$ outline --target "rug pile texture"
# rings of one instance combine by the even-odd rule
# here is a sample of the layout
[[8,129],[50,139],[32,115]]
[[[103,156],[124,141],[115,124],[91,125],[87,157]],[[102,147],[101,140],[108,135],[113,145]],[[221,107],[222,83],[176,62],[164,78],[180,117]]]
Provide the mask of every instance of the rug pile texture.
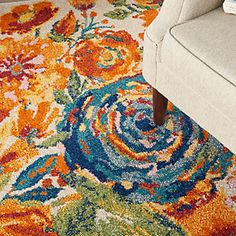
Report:
[[156,127],[152,120],[151,89],[142,76],[143,35],[145,29],[158,14],[163,1],[153,0],[59,0],[57,1],[30,1],[0,4],[0,236],[168,236],[181,235],[200,236],[236,236],[236,157],[209,134],[173,105],[169,104],[167,121],[163,127]]

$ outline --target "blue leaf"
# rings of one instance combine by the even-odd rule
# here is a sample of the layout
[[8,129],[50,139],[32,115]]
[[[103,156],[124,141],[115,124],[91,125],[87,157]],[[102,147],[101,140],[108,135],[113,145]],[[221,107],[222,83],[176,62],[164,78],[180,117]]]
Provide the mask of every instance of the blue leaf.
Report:
[[26,188],[30,187],[34,185],[42,179],[46,174],[50,173],[50,172],[55,165],[56,163],[56,156],[54,155],[47,155],[43,157],[41,157],[32,164],[30,166],[29,165],[25,171],[22,171],[20,175],[16,181],[13,185],[14,190],[22,190]]
[[58,194],[62,189],[62,188],[51,187],[46,189],[46,188],[39,187],[30,191],[28,191],[20,195],[9,196],[8,194],[5,198],[5,199],[10,198],[17,199],[23,202],[25,201],[29,201],[34,200],[44,202],[53,198],[56,198]]

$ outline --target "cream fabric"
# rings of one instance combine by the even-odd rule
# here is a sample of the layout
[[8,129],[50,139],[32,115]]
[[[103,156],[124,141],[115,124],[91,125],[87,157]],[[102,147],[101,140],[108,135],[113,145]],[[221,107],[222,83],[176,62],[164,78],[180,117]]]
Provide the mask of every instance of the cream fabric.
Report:
[[[224,0],[182,0],[183,2],[181,14],[179,18],[179,23],[187,21],[200,16],[209,12],[223,5]],[[175,0],[177,1],[179,0]]]
[[194,18],[204,14],[222,5],[223,1],[224,0],[165,0],[163,4],[162,8],[158,16],[147,29],[149,35],[152,35],[152,39],[155,43],[159,44],[158,43],[163,40],[165,34],[170,27],[178,23],[180,23]]
[[143,75],[148,81],[148,83],[155,87],[156,81],[156,64],[157,58],[160,53],[158,53],[158,47],[149,37],[145,32],[144,41],[144,47],[145,49],[143,61]]
[[[236,68],[234,63],[236,60],[236,44],[234,39],[236,38],[236,16],[224,14],[221,7],[208,13],[204,12],[210,8],[208,4],[208,8],[201,12],[206,14],[189,21],[175,21],[166,32],[162,31],[165,37],[160,36],[160,29],[164,29],[166,25],[162,27],[157,19],[156,32],[153,24],[146,30],[144,45],[144,62],[143,75],[148,82],[162,93],[178,107],[214,136],[236,154]],[[222,3],[219,1],[214,1],[212,9]],[[187,19],[186,13],[181,13],[183,17]],[[165,11],[170,12],[175,10],[170,8]],[[198,14],[201,11],[197,10]],[[166,17],[162,15],[163,19]],[[178,24],[176,22],[183,22]]]
[[217,9],[203,16],[196,19],[180,25],[174,26],[170,31],[171,36],[175,38],[182,46],[186,48],[192,53],[204,62],[207,63],[210,68],[214,70],[231,83],[236,87],[236,27],[236,17],[233,15],[225,14],[222,8]]
[[[227,32],[222,33],[219,23],[216,19],[222,16],[221,20],[223,25],[225,17],[229,17],[229,15],[224,14],[221,8],[195,20],[173,27],[165,36],[161,52],[162,63],[168,66],[169,69],[178,75],[179,79],[192,88],[200,95],[207,99],[210,104],[215,107],[230,120],[236,122],[236,69],[235,65],[236,57],[236,47],[235,40],[230,40],[231,29],[235,27],[231,21],[232,28],[229,27]],[[236,17],[233,16],[234,19],[236,24]],[[231,39],[235,39],[236,35],[235,31],[235,37],[232,37]],[[228,38],[223,35],[229,35],[229,38]]]
[[185,84],[175,72],[171,71],[162,63],[157,65],[158,82],[155,87],[181,110],[184,112],[221,142],[224,145],[229,148],[232,152],[236,154],[236,123],[230,120],[216,108],[209,103],[206,98],[202,96],[198,93],[191,87]]
[[225,13],[232,14],[236,14],[236,1],[234,0],[225,0],[223,4],[223,8],[225,12]]

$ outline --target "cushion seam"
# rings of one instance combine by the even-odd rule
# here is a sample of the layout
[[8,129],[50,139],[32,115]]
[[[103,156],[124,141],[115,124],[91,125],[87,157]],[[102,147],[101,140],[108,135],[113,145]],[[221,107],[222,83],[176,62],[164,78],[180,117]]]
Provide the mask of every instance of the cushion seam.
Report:
[[[152,40],[149,35],[147,29],[146,31],[146,35],[150,41],[156,45],[157,48],[159,43],[158,41],[157,43]],[[160,42],[161,42],[161,41],[160,40]]]

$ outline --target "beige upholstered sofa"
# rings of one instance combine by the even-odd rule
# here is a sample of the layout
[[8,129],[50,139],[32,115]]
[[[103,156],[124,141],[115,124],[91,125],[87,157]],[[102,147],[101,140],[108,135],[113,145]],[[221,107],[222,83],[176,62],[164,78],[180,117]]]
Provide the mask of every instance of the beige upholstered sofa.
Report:
[[164,0],[163,6],[158,16],[147,29],[145,34],[144,51],[144,60],[143,75],[147,82],[153,86],[154,112],[154,120],[156,124],[163,125],[166,106],[168,99],[226,146],[233,152],[236,153],[236,15],[231,15],[224,13],[222,8],[223,0]]

